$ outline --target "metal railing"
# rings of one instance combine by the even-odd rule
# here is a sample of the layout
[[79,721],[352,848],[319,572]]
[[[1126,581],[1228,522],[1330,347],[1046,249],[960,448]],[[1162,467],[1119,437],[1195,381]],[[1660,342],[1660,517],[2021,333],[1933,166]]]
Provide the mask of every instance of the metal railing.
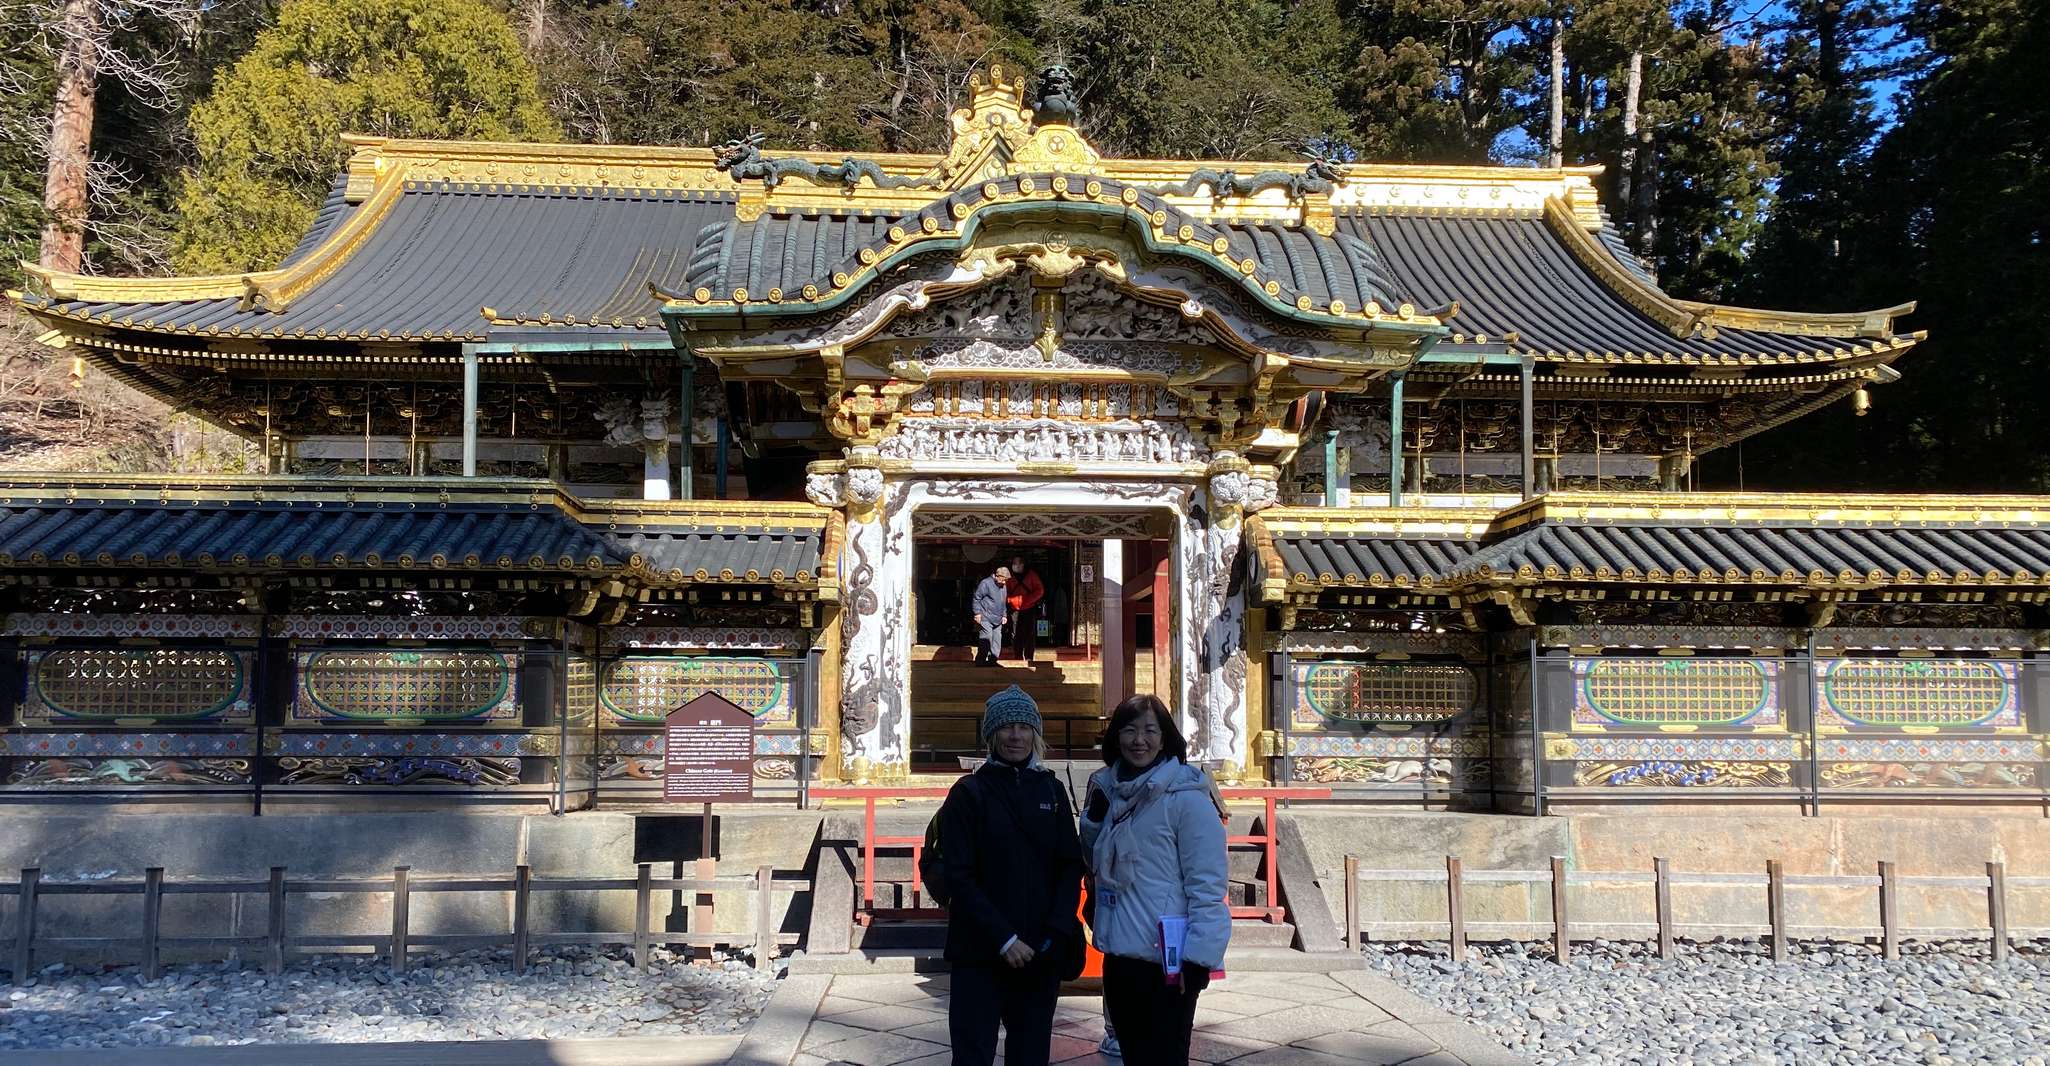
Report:
[[[860,799],[864,806],[861,852],[861,892],[857,901],[855,920],[864,926],[878,919],[931,919],[945,916],[945,908],[924,905],[924,887],[917,867],[924,848],[924,836],[879,835],[876,828],[876,804],[883,800],[945,798],[949,788],[863,787],[814,788],[812,795],[821,799]],[[1262,800],[1264,812],[1261,832],[1226,836],[1227,846],[1252,846],[1261,849],[1264,887],[1264,904],[1233,906],[1229,909],[1233,918],[1254,918],[1272,923],[1286,920],[1279,898],[1277,842],[1277,803],[1281,800],[1330,798],[1331,789],[1314,787],[1248,787],[1219,789],[1223,800]],[[910,907],[876,907],[876,854],[884,848],[909,848],[911,853]]]
[[[364,949],[389,956],[393,972],[404,973],[414,948],[489,948],[511,943],[515,968],[524,971],[534,945],[631,946],[637,970],[648,969],[650,950],[657,945],[749,948],[757,969],[769,969],[780,945],[798,943],[798,936],[774,930],[773,892],[809,890],[809,880],[775,878],[771,867],[761,866],[751,878],[678,879],[653,877],[650,864],[642,863],[635,878],[534,878],[528,865],[519,865],[511,876],[414,879],[409,866],[396,866],[389,877],[288,879],[285,867],[272,867],[264,881],[213,880],[167,881],[163,868],[147,868],[141,881],[45,882],[39,868],[24,868],[17,884],[0,883],[0,897],[14,898],[13,938],[5,943],[17,985],[33,974],[35,948],[133,949],[147,980],[161,975],[163,949],[220,949],[226,959],[245,949],[261,952],[267,973],[281,973],[289,953],[316,954],[323,949]],[[267,932],[259,936],[163,936],[161,929],[162,902],[166,895],[219,895],[258,894],[267,897]],[[530,920],[532,894],[539,892],[600,892],[634,891],[636,923],[631,931],[536,932]],[[389,894],[390,932],[322,935],[287,935],[288,904],[292,894]],[[39,903],[47,896],[141,896],[140,937],[48,936],[39,930]],[[686,933],[651,929],[653,892],[752,891],[753,921],[746,931]],[[410,905],[413,893],[510,893],[512,906],[510,928],[503,933],[419,934],[412,927]]]
[[1272,924],[1285,920],[1285,910],[1281,905],[1279,897],[1277,842],[1277,801],[1299,799],[1329,799],[1331,792],[1330,788],[1310,787],[1249,787],[1245,788],[1220,788],[1220,795],[1228,802],[1235,799],[1264,801],[1263,832],[1226,836],[1227,845],[1252,845],[1263,849],[1264,906],[1234,906],[1229,909],[1233,918],[1257,918]]
[[[1048,741],[1048,757],[1072,759],[1078,756],[1093,758],[1097,756],[1101,727],[1108,721],[1107,717],[1061,716],[1049,715],[1042,718]],[[912,746],[915,754],[922,753],[936,759],[943,755],[979,755],[986,750],[980,741],[956,748],[929,744],[920,744],[914,735]],[[978,723],[985,717],[981,711],[916,711],[915,722],[956,721]],[[1078,724],[1096,727],[1098,731],[1095,735],[1085,734],[1087,738],[1080,749],[1075,746],[1075,729]],[[1051,744],[1051,733],[1057,725],[1061,743]]]
[[[1987,862],[1984,875],[1901,875],[1891,861],[1878,862],[1876,875],[1786,874],[1781,860],[1768,860],[1764,873],[1674,873],[1667,858],[1656,858],[1652,871],[1569,871],[1564,857],[1553,857],[1549,870],[1465,870],[1460,858],[1446,855],[1444,869],[1362,870],[1356,855],[1344,858],[1345,941],[1349,949],[1358,951],[1363,934],[1386,931],[1391,939],[1438,939],[1413,935],[1420,929],[1443,929],[1454,961],[1464,960],[1469,939],[1524,939],[1549,934],[1555,962],[1567,962],[1575,939],[1654,939],[1660,959],[1674,958],[1679,938],[1758,937],[1767,941],[1775,961],[1785,961],[1793,937],[1877,939],[1886,958],[1898,959],[1903,938],[1946,939],[1988,938],[1994,961],[2006,958],[2012,939],[2050,936],[2050,927],[2011,928],[2006,920],[2010,888],[2050,889],[2050,876],[2007,876],[2003,862]],[[1362,922],[1360,891],[1364,882],[1440,883],[1444,887],[1446,922]],[[1767,923],[1681,922],[1674,916],[1673,889],[1691,886],[1762,888]],[[1875,889],[1877,925],[1794,926],[1789,920],[1788,889]],[[1973,927],[1906,927],[1901,922],[1900,893],[1903,888],[1985,891],[1987,924]],[[1550,885],[1550,922],[1468,921],[1464,895],[1467,884]],[[1569,913],[1570,887],[1640,885],[1652,890],[1654,922],[1604,920],[1574,924]]]

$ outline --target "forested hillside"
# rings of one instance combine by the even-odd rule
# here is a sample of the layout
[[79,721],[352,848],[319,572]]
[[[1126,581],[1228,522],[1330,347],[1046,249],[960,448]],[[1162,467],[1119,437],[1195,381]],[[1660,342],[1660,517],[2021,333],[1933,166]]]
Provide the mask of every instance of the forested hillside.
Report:
[[[234,271],[271,265],[290,248],[345,154],[337,133],[703,145],[762,130],[776,148],[935,150],[971,71],[997,59],[1031,67],[1058,57],[1078,73],[1087,134],[1112,155],[1288,159],[1309,148],[1372,161],[1605,164],[1604,198],[1627,239],[1678,296],[1805,310],[1840,310],[1921,301],[1909,325],[1932,333],[1866,418],[1833,408],[1705,461],[1703,487],[2050,490],[2050,420],[2036,413],[2050,386],[2050,344],[2018,320],[2045,302],[2050,109],[2027,67],[2050,43],[2047,5],[2020,0],[647,0],[0,0],[0,259],[14,287],[19,260],[107,274]],[[30,324],[9,319],[0,333],[0,465],[84,469],[233,468],[240,446],[92,378],[74,388],[68,359],[34,345]]]

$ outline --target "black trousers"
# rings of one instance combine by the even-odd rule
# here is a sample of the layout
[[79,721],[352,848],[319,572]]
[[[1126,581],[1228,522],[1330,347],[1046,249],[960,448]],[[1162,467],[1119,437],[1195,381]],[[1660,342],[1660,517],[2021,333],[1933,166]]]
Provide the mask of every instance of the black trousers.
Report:
[[1198,997],[1209,981],[1208,971],[1195,968],[1184,969],[1181,987],[1168,986],[1159,963],[1106,954],[1104,959],[1103,980],[1105,1009],[1121,1045],[1124,1066],[1186,1066]]
[[1034,964],[1017,970],[1000,961],[993,965],[953,964],[950,987],[949,1024],[954,1066],[990,1066],[995,1060],[999,1022],[1006,1032],[1005,1059],[1008,1066],[1046,1066],[1049,1060],[1052,1030],[1058,995],[1058,979],[1050,967]]
[[1043,609],[1042,604],[1012,612],[1013,626],[1013,641],[1015,652],[1019,659],[1029,663],[1033,658],[1036,651],[1037,623],[1039,616]]

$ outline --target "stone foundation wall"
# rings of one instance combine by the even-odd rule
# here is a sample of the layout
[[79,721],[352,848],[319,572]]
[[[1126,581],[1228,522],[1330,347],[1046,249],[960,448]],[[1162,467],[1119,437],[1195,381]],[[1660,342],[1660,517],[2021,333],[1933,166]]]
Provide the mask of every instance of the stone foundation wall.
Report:
[[[452,811],[307,815],[183,814],[156,808],[138,814],[17,814],[0,830],[0,879],[13,881],[24,866],[40,866],[44,881],[139,881],[146,866],[164,866],[167,880],[263,880],[272,865],[284,865],[290,878],[389,876],[394,865],[409,864],[415,880],[444,876],[508,875],[524,861],[536,877],[634,877],[638,861],[652,862],[654,877],[693,877],[699,827],[694,811],[647,815],[601,812],[556,816]],[[726,810],[717,815],[719,876],[752,876],[759,865],[771,865],[784,877],[802,876],[822,816],[815,812]],[[164,897],[163,936],[264,935],[267,901],[260,894]],[[44,895],[38,905],[40,936],[139,937],[140,896],[94,897]],[[530,905],[535,932],[631,931],[634,920],[634,892],[536,892]],[[388,894],[293,894],[288,899],[288,927],[292,934],[389,933]],[[412,934],[509,932],[512,894],[416,893],[409,899]],[[752,929],[752,892],[715,893],[715,925],[721,931]],[[774,911],[781,932],[803,932],[807,900],[801,893],[777,892]],[[652,925],[680,930],[693,899],[657,892]],[[39,961],[94,961],[95,956],[37,948]],[[0,929],[14,929],[13,897],[0,897]],[[115,957],[134,962],[132,950]]]
[[[1547,870],[1554,855],[1567,857],[1569,871],[1651,873],[1655,857],[1668,858],[1673,873],[1764,873],[1768,859],[1780,859],[1787,874],[1876,875],[1879,861],[1893,861],[1900,876],[1943,875],[1984,876],[1986,861],[2003,861],[2009,878],[2050,876],[2050,818],[1962,813],[1914,815],[1868,813],[1814,818],[1773,815],[1693,814],[1578,815],[1535,819],[1482,814],[1362,812],[1298,807],[1288,815],[1299,822],[1310,860],[1334,915],[1343,916],[1343,858],[1357,855],[1363,870],[1443,870],[1445,855],[1459,856],[1467,870]],[[1442,881],[1363,883],[1361,919],[1391,924],[1377,939],[1445,938],[1446,894]],[[1597,935],[1645,936],[1626,924],[1655,922],[1653,889],[1648,885],[1577,885],[1569,889],[1569,920]],[[1550,886],[1467,881],[1465,888],[1466,921],[1527,924],[1517,935],[1549,937]],[[1672,895],[1678,924],[1763,925],[1768,921],[1764,887],[1675,885]],[[1903,928],[1983,929],[1987,910],[1984,888],[1903,886],[1900,893]],[[1796,927],[1878,927],[1877,890],[1796,886],[1787,888],[1790,923]],[[2016,932],[2050,926],[2050,887],[2008,886],[2009,925]]]

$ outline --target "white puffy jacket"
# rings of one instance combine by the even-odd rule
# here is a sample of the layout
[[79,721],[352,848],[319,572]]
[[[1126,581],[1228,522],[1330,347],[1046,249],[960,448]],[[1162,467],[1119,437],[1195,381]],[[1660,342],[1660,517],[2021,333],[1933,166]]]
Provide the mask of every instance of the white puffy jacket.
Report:
[[1104,792],[1111,800],[1103,820],[1092,821],[1084,810],[1079,831],[1095,882],[1094,944],[1103,953],[1156,962],[1160,961],[1159,918],[1175,914],[1189,919],[1183,954],[1187,962],[1216,968],[1222,963],[1232,926],[1225,900],[1227,885],[1226,834],[1209,780],[1202,771],[1171,757],[1165,757],[1132,781],[1118,782],[1114,767],[1107,767],[1090,777],[1089,792]]

